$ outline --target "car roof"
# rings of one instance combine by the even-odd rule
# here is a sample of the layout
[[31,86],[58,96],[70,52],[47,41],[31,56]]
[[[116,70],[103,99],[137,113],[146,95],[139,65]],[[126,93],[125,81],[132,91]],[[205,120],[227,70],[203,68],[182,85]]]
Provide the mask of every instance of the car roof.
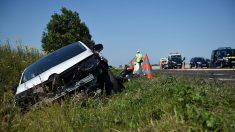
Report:
[[205,58],[203,57],[192,57],[195,58]]
[[190,60],[200,59],[204,59],[205,61],[205,58],[203,57],[194,57]]

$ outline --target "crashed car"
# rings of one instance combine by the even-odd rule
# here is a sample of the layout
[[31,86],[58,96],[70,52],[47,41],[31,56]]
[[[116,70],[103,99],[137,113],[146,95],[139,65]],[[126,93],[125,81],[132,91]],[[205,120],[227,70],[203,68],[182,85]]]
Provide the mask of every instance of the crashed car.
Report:
[[95,45],[93,49],[88,48],[83,42],[79,41],[68,45],[61,48],[40,59],[32,64],[26,68],[22,74],[19,84],[17,88],[15,97],[17,103],[22,104],[34,104],[38,102],[43,101],[51,102],[70,93],[74,91],[84,90],[88,93],[92,91],[96,91],[97,89],[101,89],[101,91],[105,91],[108,96],[113,92],[119,92],[124,86],[117,80],[109,69],[107,60],[101,56],[99,52],[103,49],[103,45],[99,44]]

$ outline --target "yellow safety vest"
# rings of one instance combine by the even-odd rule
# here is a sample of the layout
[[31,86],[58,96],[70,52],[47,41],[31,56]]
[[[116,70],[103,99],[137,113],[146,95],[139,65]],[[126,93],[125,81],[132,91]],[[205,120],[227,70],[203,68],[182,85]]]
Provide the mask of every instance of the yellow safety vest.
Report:
[[142,59],[142,54],[141,53],[137,53],[136,56],[136,62],[139,63]]

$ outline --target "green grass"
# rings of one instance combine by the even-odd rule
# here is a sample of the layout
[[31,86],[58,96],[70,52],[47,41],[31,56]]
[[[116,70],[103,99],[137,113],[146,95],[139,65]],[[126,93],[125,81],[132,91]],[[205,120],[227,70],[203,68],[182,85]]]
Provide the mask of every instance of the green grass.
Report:
[[[0,97],[4,100],[0,109],[1,113],[1,121],[0,131],[83,131],[235,131],[235,90],[233,85],[223,83],[215,81],[210,81],[194,78],[184,78],[173,76],[157,75],[157,78],[151,79],[135,79],[124,84],[126,88],[123,92],[107,97],[103,96],[86,98],[86,96],[77,101],[67,99],[50,104],[33,107],[26,113],[20,113],[18,107],[14,107],[12,101],[12,94],[7,89],[4,93],[4,96]],[[119,73],[117,70],[115,73]]]
[[38,50],[33,48],[29,46],[22,46],[22,45],[18,43],[16,47],[14,48],[11,47],[8,41],[7,41],[3,43],[5,44],[0,44],[0,118],[1,122],[0,127],[0,131],[9,130],[14,123],[13,122],[16,115],[17,117],[18,108],[14,106],[14,96],[13,94],[18,83],[22,72],[23,72],[24,68],[42,56],[42,55]]
[[22,72],[23,72],[24,68],[42,56],[42,55],[38,50],[33,48],[29,46],[23,46],[19,44],[14,48],[10,47],[10,44],[7,42],[3,44],[0,44],[0,87],[0,93],[1,97],[4,92],[3,92],[16,85],[17,85]]

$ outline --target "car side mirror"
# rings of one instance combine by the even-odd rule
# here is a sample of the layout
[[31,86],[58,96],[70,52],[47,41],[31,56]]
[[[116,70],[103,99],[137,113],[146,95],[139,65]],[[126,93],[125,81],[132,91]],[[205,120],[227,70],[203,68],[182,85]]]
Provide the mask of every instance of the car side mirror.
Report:
[[183,62],[185,59],[185,57],[183,57]]
[[101,44],[97,44],[94,46],[94,50],[98,52],[102,51],[103,49],[103,45]]

